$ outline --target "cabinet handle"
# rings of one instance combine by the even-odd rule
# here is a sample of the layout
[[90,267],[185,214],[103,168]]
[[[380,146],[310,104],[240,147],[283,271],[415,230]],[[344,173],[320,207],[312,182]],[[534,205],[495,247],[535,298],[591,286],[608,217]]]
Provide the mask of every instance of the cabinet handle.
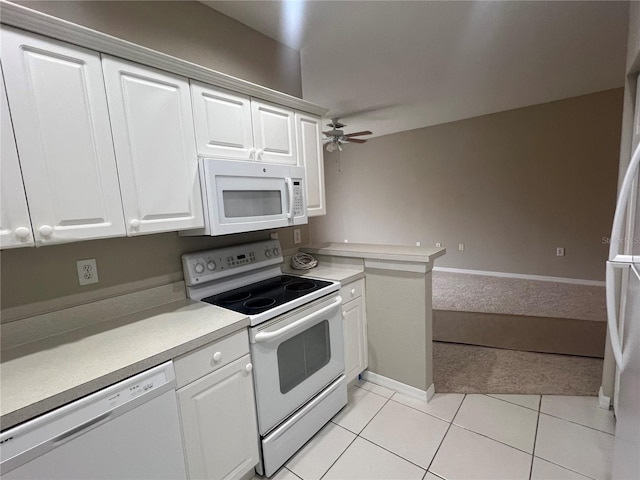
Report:
[[343,310],[342,313],[343,317],[347,316],[346,315],[346,311]]
[[14,233],[17,238],[21,240],[26,240],[30,233],[30,229],[25,227],[19,227],[15,229]]
[[252,371],[253,367],[251,363],[248,363],[245,367],[245,371],[248,375]]
[[51,226],[47,225],[42,225],[44,226],[39,227],[39,232],[42,237],[47,237],[51,236],[53,232],[53,228]]
[[259,160],[261,160],[264,153],[264,150],[262,149],[258,149],[256,153],[258,161]]
[[254,159],[256,154],[256,150],[255,148],[251,148],[249,151],[249,157],[250,159]]
[[351,291],[351,295],[352,297],[355,296],[356,291],[355,288],[352,288]]
[[222,359],[222,353],[220,352],[216,352],[213,356],[212,361],[212,365],[220,363]]
[[141,223],[139,219],[133,219],[130,221],[130,225],[132,229],[136,230],[140,227]]

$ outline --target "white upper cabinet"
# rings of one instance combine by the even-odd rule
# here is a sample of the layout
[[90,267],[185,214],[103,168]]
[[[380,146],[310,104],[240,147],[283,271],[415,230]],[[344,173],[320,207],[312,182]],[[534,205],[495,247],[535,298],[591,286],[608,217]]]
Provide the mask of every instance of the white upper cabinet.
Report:
[[215,157],[244,160],[253,160],[255,153],[251,116],[251,101],[249,96],[222,89],[216,89],[196,81],[191,81],[191,91],[198,154]]
[[298,165],[294,113],[292,109],[265,102],[245,95],[198,82],[192,80],[191,84],[198,154],[213,157],[270,163]]
[[7,92],[36,244],[41,245],[125,235],[118,180],[99,53],[3,26],[1,34],[1,54]]
[[34,241],[27,204],[13,132],[4,86],[4,82],[0,77],[0,98],[1,122],[0,127],[1,141],[0,164],[0,212],[0,248],[9,248],[34,245]]
[[295,129],[294,111],[290,109],[255,99],[251,99],[251,106],[254,137],[254,145],[256,149],[256,160],[269,163],[297,165],[297,155]]
[[305,114],[300,112],[295,112],[295,120],[297,137],[298,159],[299,166],[305,166],[306,176],[306,186],[307,214],[309,217],[322,215],[326,214],[325,190],[324,175],[324,161],[322,149],[322,140],[321,121],[320,117]]
[[124,209],[128,235],[198,228],[204,226],[189,84],[186,78],[107,56],[103,56],[103,65]]

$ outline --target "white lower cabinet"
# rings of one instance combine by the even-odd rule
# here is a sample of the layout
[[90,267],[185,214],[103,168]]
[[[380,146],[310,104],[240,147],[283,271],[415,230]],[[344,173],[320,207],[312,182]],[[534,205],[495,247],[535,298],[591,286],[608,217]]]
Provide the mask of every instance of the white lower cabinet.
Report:
[[[176,367],[178,385],[183,383],[179,377],[182,371],[185,375],[200,374],[203,368],[214,370],[177,390],[181,415],[188,474],[191,480],[200,479],[224,480],[239,479],[252,470],[259,461],[258,436],[251,361],[248,351],[247,332],[235,335],[176,360],[176,366],[184,359],[188,368]],[[247,353],[225,364],[225,358],[233,358],[238,352],[236,335],[243,335]]]
[[368,367],[367,328],[365,303],[364,280],[361,279],[342,286],[340,294],[343,299],[343,318],[344,334],[345,356],[345,374],[347,382],[354,380]]

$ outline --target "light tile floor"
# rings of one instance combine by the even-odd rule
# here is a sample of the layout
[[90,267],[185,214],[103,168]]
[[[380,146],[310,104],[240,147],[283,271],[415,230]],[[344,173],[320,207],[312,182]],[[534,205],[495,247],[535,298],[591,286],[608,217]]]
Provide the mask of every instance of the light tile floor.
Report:
[[362,381],[349,389],[349,403],[272,478],[276,480],[321,480],[384,479],[449,480],[453,479],[496,480],[562,480],[609,479],[615,423],[612,412],[597,408],[597,397],[521,395],[437,394],[427,403],[368,382]]

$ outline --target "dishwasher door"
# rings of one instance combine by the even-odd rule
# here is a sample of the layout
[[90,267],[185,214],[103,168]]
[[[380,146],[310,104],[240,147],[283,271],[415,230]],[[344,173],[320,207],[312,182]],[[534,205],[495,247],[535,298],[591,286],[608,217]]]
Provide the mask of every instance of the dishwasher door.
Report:
[[4,480],[17,479],[173,479],[187,479],[175,389],[175,377],[172,361],[154,368],[6,431],[0,435],[0,474]]

